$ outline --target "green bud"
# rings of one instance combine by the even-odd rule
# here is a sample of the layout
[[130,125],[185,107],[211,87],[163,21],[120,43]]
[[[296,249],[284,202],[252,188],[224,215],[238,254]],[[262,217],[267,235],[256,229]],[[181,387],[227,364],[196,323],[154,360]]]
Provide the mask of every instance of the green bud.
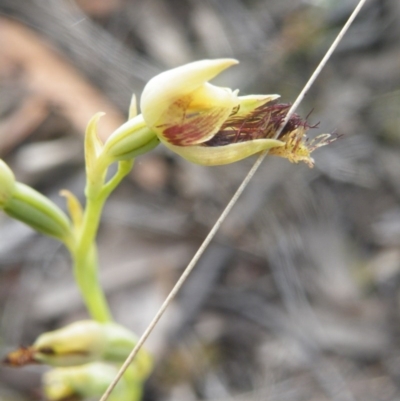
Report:
[[13,173],[4,161],[0,159],[0,209],[3,209],[11,198],[15,188],[15,178]]
[[4,210],[9,216],[21,221],[38,231],[42,233],[56,238],[64,242],[69,241],[71,236],[71,230],[69,220],[62,210],[46,197],[42,195],[35,190],[24,184],[16,182],[14,188],[12,195],[4,206]]
[[[118,373],[118,368],[114,365],[98,362],[78,366],[58,368],[48,371],[43,377],[44,390],[47,398],[51,401],[56,401],[70,399],[74,399],[99,398],[105,392],[109,385]],[[122,399],[135,401],[141,399],[138,397],[132,399],[133,392],[131,387],[137,387],[136,395],[141,395],[141,384],[138,382],[129,382],[129,388],[126,380],[120,380],[110,397],[110,400],[122,400]]]
[[33,345],[35,351],[34,358],[36,361],[46,363],[53,366],[70,366],[83,364],[98,360],[101,356],[106,343],[106,339],[100,323],[93,321],[79,321],[57,330],[45,333],[39,336]]
[[148,128],[141,114],[129,120],[117,129],[108,139],[104,145],[103,152],[104,155],[114,161],[119,161],[132,159],[140,155],[148,152],[154,148],[159,144],[159,140],[155,133]]
[[[61,329],[42,334],[33,345],[34,353],[34,360],[54,366],[69,366],[85,364],[90,362],[103,360],[111,362],[122,363],[127,357],[137,342],[136,336],[127,329],[114,323],[101,323],[94,321],[88,320],[73,323]],[[139,359],[138,372],[143,377],[148,374],[151,366],[151,360],[146,351],[142,351]],[[142,374],[143,370],[145,370],[145,374]]]

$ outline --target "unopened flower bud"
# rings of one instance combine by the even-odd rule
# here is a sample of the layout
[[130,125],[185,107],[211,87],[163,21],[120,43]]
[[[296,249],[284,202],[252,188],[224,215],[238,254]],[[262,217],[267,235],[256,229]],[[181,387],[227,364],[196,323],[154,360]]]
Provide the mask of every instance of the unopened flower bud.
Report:
[[11,196],[3,207],[4,210],[9,216],[21,221],[38,231],[42,233],[56,238],[64,242],[68,242],[71,238],[71,229],[69,220],[62,210],[46,197],[35,190],[24,184],[16,182]]
[[102,329],[102,325],[94,321],[79,321],[57,330],[45,333],[39,336],[33,345],[34,353],[34,358],[36,361],[46,363],[53,366],[70,366],[88,363],[99,359],[105,346],[105,336]]
[[114,161],[119,161],[132,159],[153,149],[159,144],[159,140],[156,134],[148,128],[141,114],[137,116],[132,118],[117,129],[108,139],[104,145],[103,152],[104,155]]
[[0,209],[3,209],[8,202],[10,198],[11,198],[15,188],[15,178],[13,173],[4,161],[0,159]]
[[[89,398],[99,398],[105,391],[117,374],[118,368],[113,365],[100,362],[96,362],[79,366],[67,367],[53,369],[47,372],[43,377],[43,381],[46,398],[52,401],[59,401],[69,399],[79,400]],[[109,399],[110,401],[115,400],[127,399],[135,401],[132,396],[135,383],[128,383],[124,380],[120,380]],[[137,394],[141,395],[141,384],[137,384],[138,389]],[[136,401],[140,398],[136,397]]]
[[31,347],[34,349],[34,360],[54,366],[68,366],[79,365],[100,360],[114,362],[123,362],[135,345],[137,340],[135,335],[125,328],[115,323],[102,323],[88,320],[76,322],[58,330],[42,334]]

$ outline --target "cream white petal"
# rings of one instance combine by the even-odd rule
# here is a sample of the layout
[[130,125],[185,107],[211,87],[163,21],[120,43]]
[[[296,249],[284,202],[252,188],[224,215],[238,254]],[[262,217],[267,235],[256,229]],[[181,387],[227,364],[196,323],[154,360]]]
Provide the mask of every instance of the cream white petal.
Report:
[[167,147],[187,160],[193,163],[209,166],[212,166],[228,164],[238,161],[265,150],[283,146],[285,143],[274,139],[258,139],[252,141],[236,143],[225,146],[210,147],[206,146],[175,146],[168,143],[164,142]]
[[148,126],[152,127],[169,106],[172,103],[196,90],[209,80],[213,78],[228,67],[238,63],[236,59],[216,59],[214,60],[202,60],[187,64],[164,72],[156,76],[149,81],[145,87],[141,99],[141,110]]

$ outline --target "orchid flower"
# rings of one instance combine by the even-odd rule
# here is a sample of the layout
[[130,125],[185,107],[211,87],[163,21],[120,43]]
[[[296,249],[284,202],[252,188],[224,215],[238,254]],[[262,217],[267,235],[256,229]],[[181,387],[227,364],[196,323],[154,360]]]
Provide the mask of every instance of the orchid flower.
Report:
[[304,135],[310,126],[296,114],[292,116],[278,137],[276,135],[291,105],[273,103],[280,95],[260,95],[238,96],[238,91],[215,86],[206,82],[239,61],[232,59],[217,59],[215,60],[203,60],[187,64],[162,73],[151,79],[144,88],[141,100],[141,111],[146,124],[168,148],[190,161],[201,165],[219,165],[231,163],[268,149],[269,153],[287,158],[292,162],[305,161],[309,166],[313,166],[313,159],[309,156],[313,150],[332,141],[329,134],[320,136],[309,143]]

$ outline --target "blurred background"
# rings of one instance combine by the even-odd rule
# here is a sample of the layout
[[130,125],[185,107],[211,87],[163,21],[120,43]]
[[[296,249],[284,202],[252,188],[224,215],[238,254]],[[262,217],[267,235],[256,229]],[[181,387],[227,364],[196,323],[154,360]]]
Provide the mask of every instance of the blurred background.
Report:
[[[268,157],[146,345],[155,357],[155,370],[145,387],[145,401],[169,400],[267,401],[355,401],[400,400],[400,1],[377,0],[368,2],[298,110],[312,124],[321,123],[310,134],[336,131],[344,137],[313,154],[317,166],[313,169],[273,157]],[[352,0],[147,0],[0,0],[0,155],[13,169],[18,179],[43,192],[65,209],[59,190],[67,188],[83,199],[84,173],[82,140],[87,122],[99,110],[107,113],[99,125],[102,139],[125,121],[132,92],[140,96],[146,81],[163,70],[202,58],[236,57],[241,63],[225,72],[213,83],[240,89],[242,94],[280,93],[284,102],[293,102],[358,1]],[[133,171],[107,203],[99,235],[101,278],[116,320],[140,335],[253,163],[253,159],[222,167],[193,166],[161,146],[136,160]],[[60,245],[1,214],[0,219],[0,342],[2,355],[17,346],[30,344],[40,333],[88,317],[72,278],[69,256]],[[34,366],[20,369],[0,368],[0,400],[41,400],[40,379],[45,367]]]

